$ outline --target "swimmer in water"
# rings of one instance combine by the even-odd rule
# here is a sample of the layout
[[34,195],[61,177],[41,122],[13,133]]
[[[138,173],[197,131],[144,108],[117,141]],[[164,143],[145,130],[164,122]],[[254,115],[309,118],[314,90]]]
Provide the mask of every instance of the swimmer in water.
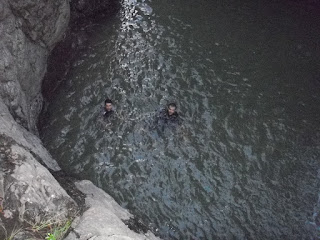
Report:
[[180,125],[182,121],[178,113],[177,112],[177,105],[174,103],[169,103],[166,108],[161,110],[157,115],[155,121],[156,124],[165,125]]
[[103,115],[105,119],[108,119],[109,118],[114,114],[113,105],[112,106],[113,102],[109,99],[106,99],[105,102],[104,112]]

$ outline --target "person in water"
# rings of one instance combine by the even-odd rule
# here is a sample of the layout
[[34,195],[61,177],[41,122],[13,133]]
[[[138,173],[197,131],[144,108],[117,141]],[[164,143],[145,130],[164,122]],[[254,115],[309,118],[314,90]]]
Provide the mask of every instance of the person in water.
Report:
[[179,125],[181,124],[181,120],[179,115],[177,112],[177,105],[174,103],[169,103],[166,108],[162,109],[156,117],[156,124],[167,125]]
[[109,118],[114,114],[113,105],[112,106],[113,102],[109,99],[106,99],[105,102],[104,112],[103,114],[104,118]]

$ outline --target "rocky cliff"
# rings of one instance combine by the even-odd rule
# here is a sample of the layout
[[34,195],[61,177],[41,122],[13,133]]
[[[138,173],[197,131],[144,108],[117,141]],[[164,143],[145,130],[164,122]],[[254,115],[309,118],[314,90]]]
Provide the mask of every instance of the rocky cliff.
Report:
[[[53,175],[60,170],[57,163],[43,146],[37,135],[36,123],[43,101],[41,90],[41,85],[47,69],[48,56],[62,38],[67,38],[66,31],[70,31],[70,19],[73,24],[80,19],[84,21],[86,17],[94,13],[108,10],[113,3],[109,0],[78,1],[60,0],[0,0],[0,133],[0,239],[39,239],[39,233],[36,232],[35,227],[46,224],[65,222],[69,219],[76,219],[72,224],[71,231],[66,239],[156,239],[152,233],[139,234],[130,230],[123,220],[129,220],[132,216],[118,205],[111,197],[88,181],[70,181],[64,185],[66,189],[62,188],[60,184]],[[61,58],[63,51],[58,52]]]

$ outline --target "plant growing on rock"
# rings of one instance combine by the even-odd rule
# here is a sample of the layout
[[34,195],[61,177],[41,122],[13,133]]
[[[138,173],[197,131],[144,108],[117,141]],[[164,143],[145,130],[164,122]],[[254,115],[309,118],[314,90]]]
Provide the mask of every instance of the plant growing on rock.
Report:
[[52,229],[51,233],[47,233],[46,240],[62,240],[64,236],[68,231],[71,225],[71,221],[69,219],[67,222],[61,225],[57,225]]
[[46,218],[40,221],[32,222],[25,221],[29,226],[28,231],[32,232],[34,235],[42,238],[48,240],[61,240],[68,231],[70,227],[72,222],[71,220],[63,221],[57,218],[56,219],[52,218]]

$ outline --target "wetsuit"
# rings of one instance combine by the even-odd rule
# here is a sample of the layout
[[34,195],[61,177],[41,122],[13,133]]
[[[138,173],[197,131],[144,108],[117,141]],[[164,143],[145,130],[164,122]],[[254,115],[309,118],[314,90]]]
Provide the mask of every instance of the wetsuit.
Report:
[[171,115],[170,116],[167,110],[168,109],[162,109],[157,115],[155,121],[156,124],[159,125],[180,125],[181,123],[181,118],[180,118],[178,113],[176,112]]
[[114,110],[107,111],[105,110],[103,114],[104,118],[107,119],[109,118],[113,115],[114,111]]

